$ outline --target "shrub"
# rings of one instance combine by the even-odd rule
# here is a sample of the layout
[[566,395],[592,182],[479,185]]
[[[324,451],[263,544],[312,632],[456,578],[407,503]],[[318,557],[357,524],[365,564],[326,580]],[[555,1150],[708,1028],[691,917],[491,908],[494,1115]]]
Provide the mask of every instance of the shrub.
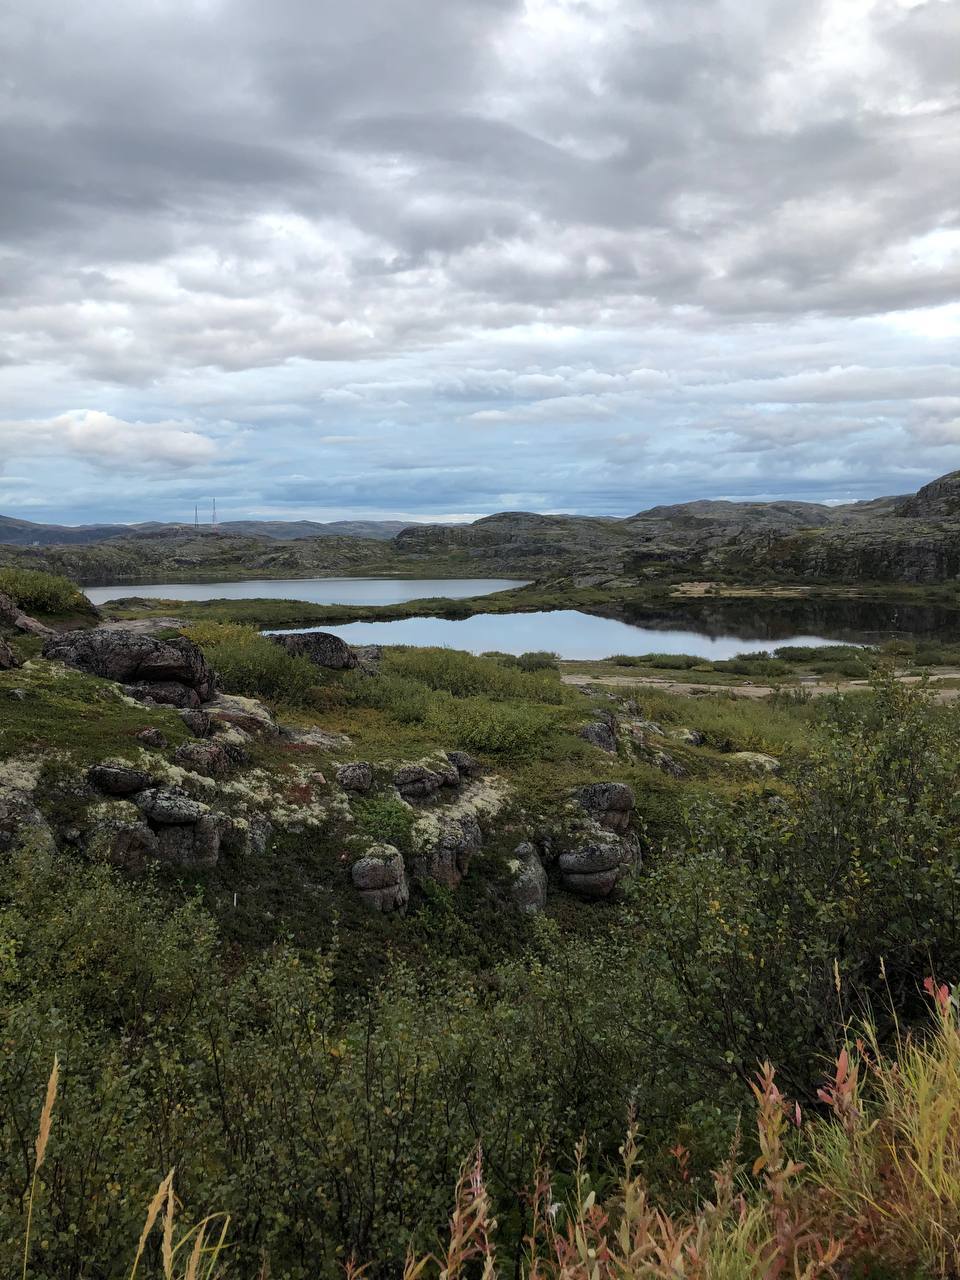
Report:
[[409,806],[390,796],[365,798],[354,802],[353,809],[358,831],[377,842],[391,844],[402,852],[409,852],[410,834],[415,815]]
[[558,655],[552,652],[544,651],[532,651],[521,654],[517,660],[517,664],[522,671],[530,672],[548,670],[557,671],[559,663]]
[[0,569],[0,591],[8,595],[25,611],[53,615],[62,614],[93,613],[94,609],[87,597],[67,578],[40,571],[12,568]]
[[313,703],[316,689],[321,683],[321,676],[316,666],[304,657],[295,657],[252,627],[239,624],[217,623],[200,623],[189,628],[186,634],[200,646],[217,673],[224,688],[229,692],[303,705]]

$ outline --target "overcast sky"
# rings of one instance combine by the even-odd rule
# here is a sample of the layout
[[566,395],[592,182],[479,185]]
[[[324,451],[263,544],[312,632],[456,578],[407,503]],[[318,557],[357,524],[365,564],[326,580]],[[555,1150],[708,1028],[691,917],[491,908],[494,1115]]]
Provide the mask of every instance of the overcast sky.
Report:
[[5,0],[0,22],[0,513],[41,520],[188,518],[215,494],[222,516],[460,518],[504,509],[629,514],[653,503],[711,496],[838,500],[911,490],[960,461],[960,0],[208,0]]

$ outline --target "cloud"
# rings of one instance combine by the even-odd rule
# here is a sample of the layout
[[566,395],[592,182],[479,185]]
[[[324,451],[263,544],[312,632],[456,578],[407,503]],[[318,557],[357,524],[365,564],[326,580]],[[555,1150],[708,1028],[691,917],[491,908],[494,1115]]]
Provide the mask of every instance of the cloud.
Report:
[[[480,511],[519,497],[554,508],[632,511],[645,502],[803,484],[828,497],[855,485],[869,492],[952,464],[950,417],[931,413],[930,401],[956,395],[960,235],[958,215],[960,8],[955,0],[771,0],[754,6],[731,0],[371,0],[349,9],[328,0],[215,0],[108,9],[56,0],[13,0],[0,17],[7,72],[0,100],[0,386],[3,450],[80,465],[26,468],[21,501],[89,515],[185,500],[171,476],[209,471],[210,485],[255,508],[283,474],[311,472],[352,510]],[[391,480],[399,460],[434,476],[411,496]],[[640,435],[644,448],[610,444]]]

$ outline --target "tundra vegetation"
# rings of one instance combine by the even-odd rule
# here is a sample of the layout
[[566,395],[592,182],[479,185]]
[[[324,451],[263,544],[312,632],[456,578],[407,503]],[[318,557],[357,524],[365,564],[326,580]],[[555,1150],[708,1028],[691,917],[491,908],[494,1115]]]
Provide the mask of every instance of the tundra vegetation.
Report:
[[[5,631],[13,661],[0,683],[0,1275],[55,1280],[129,1275],[275,1277],[467,1275],[765,1277],[783,1274],[945,1277],[956,1274],[960,1167],[960,1043],[949,979],[960,971],[960,802],[956,708],[897,678],[903,653],[769,653],[745,667],[856,664],[865,686],[812,699],[790,688],[747,702],[725,687],[691,697],[644,685],[572,687],[548,654],[475,656],[443,650],[388,649],[337,669],[318,666],[236,622],[204,622],[177,636],[122,642],[123,678],[94,674],[57,638]],[[203,660],[219,673],[220,693],[207,695]],[[616,658],[593,673],[638,671]]]

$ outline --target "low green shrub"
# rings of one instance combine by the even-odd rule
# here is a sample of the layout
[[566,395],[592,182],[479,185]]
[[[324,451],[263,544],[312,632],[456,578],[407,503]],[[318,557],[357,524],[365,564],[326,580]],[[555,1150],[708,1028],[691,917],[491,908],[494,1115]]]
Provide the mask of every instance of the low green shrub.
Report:
[[316,666],[304,657],[295,657],[252,627],[239,624],[219,623],[200,623],[189,628],[186,634],[199,645],[216,671],[225,690],[233,693],[304,705],[312,704],[317,687],[321,685],[321,675]]
[[409,852],[410,834],[415,815],[409,806],[390,796],[377,796],[362,799],[354,802],[353,811],[358,832],[377,842],[390,844],[402,852]]
[[14,568],[0,569],[0,591],[8,595],[27,613],[60,614],[93,613],[93,607],[87,597],[71,581],[64,577],[40,571]]

